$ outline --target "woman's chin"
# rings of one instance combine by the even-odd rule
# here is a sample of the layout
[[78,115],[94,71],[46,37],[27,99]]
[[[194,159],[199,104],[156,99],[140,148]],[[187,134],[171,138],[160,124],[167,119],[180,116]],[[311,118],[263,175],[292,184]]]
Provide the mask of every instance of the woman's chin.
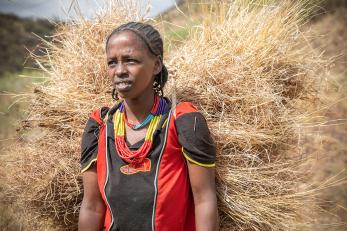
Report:
[[118,97],[121,99],[126,99],[133,98],[133,92],[129,91],[117,91],[118,93]]
[[145,96],[151,96],[152,98],[153,92],[153,88],[146,89],[140,90],[133,87],[133,85],[130,85],[122,87],[115,86],[115,88],[117,92],[119,98],[124,99],[131,99],[148,98]]
[[132,87],[130,86],[126,86],[128,87],[121,87],[123,88],[117,87],[116,86],[116,90],[118,94],[118,97],[123,98],[127,98],[132,95]]

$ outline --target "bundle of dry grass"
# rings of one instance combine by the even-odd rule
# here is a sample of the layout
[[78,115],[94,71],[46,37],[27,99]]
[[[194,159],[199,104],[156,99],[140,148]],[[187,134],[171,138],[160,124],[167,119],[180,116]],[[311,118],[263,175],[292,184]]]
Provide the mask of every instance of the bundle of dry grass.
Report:
[[317,74],[325,66],[310,47],[300,29],[305,17],[303,5],[299,3],[282,2],[281,4],[260,8],[251,5],[223,4],[209,5],[203,16],[202,23],[191,34],[191,38],[170,57],[171,67],[175,67],[175,90],[179,101],[184,100],[194,102],[205,114],[216,140],[218,148],[217,166],[218,190],[223,227],[227,230],[287,230],[295,228],[301,222],[308,222],[304,209],[308,209],[308,203],[313,192],[307,187],[303,187],[304,177],[303,167],[307,162],[300,159],[300,147],[298,143],[301,127],[308,115],[304,113],[316,100],[318,87],[321,82],[322,75]]
[[[299,29],[303,18],[302,3],[283,3],[267,7],[243,6],[236,3],[217,3],[206,6],[200,24],[192,29],[189,40],[168,57],[171,81],[168,85],[167,94],[176,96],[179,101],[191,101],[203,112],[207,119],[217,144],[217,171],[219,206],[223,230],[286,230],[294,228],[306,218],[303,205],[309,201],[314,192],[305,183],[302,167],[307,161],[299,158],[298,134],[305,117],[302,108],[314,103],[322,63],[305,41]],[[106,77],[106,65],[104,51],[104,41],[107,34],[119,24],[131,20],[143,20],[135,14],[136,3],[126,8],[122,1],[115,1],[119,6],[103,11],[95,21],[79,19],[59,27],[51,43],[46,43],[46,56],[37,60],[50,75],[50,81],[36,89],[27,120],[22,125],[28,128],[41,128],[30,140],[22,141],[6,156],[7,181],[9,186],[8,197],[12,195],[16,201],[41,215],[55,216],[59,222],[63,218],[70,229],[76,217],[81,196],[79,157],[79,143],[84,124],[92,108],[112,104],[109,93],[111,86]]]

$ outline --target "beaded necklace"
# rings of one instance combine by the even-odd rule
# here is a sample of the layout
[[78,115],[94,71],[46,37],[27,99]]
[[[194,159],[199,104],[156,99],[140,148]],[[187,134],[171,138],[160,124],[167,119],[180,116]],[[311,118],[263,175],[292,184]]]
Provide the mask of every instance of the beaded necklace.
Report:
[[125,139],[125,115],[124,102],[122,102],[118,110],[115,112],[113,120],[114,122],[115,142],[115,146],[118,154],[120,158],[127,162],[127,163],[137,165],[142,163],[151,149],[153,141],[153,135],[161,119],[167,104],[165,99],[156,96],[158,102],[155,113],[152,113],[153,117],[150,121],[148,129],[145,137],[145,141],[139,149],[135,151],[131,151],[127,145]]
[[126,112],[124,109],[124,115],[125,121],[128,127],[129,127],[134,130],[137,130],[144,127],[149,123],[150,123],[154,116],[158,108],[160,102],[160,98],[159,96],[155,96],[153,105],[149,115],[148,115],[144,121],[138,124],[136,124],[130,123],[127,119]]

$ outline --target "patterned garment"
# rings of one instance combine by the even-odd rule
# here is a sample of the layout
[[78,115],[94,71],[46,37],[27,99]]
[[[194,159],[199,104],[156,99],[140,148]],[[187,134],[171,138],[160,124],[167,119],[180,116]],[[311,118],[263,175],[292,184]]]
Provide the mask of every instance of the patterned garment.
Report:
[[[166,98],[168,105],[154,134],[152,147],[145,161],[139,166],[133,166],[123,161],[117,153],[115,146],[114,128],[112,118],[119,105],[111,109],[103,108],[93,113],[87,123],[82,139],[82,151],[81,160],[82,172],[87,171],[96,161],[99,188],[107,208],[105,219],[105,230],[120,231],[148,231],[152,230],[165,231],[191,231],[195,230],[194,204],[189,179],[186,160],[205,167],[215,167],[215,147],[211,138],[206,121],[203,117],[191,103],[180,103],[172,113],[170,103]],[[144,141],[143,140],[131,145],[127,144],[132,151],[138,149]],[[107,116],[105,125],[101,118]]]

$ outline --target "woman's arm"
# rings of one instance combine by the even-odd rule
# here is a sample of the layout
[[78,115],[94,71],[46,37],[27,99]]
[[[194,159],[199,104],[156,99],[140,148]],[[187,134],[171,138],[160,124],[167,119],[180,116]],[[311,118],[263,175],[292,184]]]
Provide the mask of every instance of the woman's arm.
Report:
[[98,188],[97,175],[95,165],[83,173],[83,181],[84,193],[79,215],[78,230],[83,231],[98,231],[103,230],[104,225],[105,209],[105,205]]
[[215,168],[213,167],[209,168],[200,166],[189,161],[188,161],[188,167],[190,182],[192,189],[195,207],[196,231],[215,231],[219,230],[218,217],[217,203],[215,181]]

